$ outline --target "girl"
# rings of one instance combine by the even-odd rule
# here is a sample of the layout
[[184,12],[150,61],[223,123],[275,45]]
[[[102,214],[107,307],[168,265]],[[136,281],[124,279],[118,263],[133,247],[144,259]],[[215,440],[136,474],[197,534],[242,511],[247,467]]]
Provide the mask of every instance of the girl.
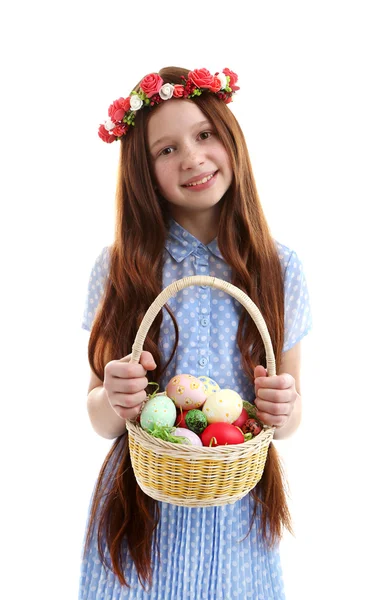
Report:
[[[256,404],[261,422],[276,427],[275,439],[286,438],[296,430],[300,421],[300,341],[310,329],[310,315],[304,275],[297,255],[271,237],[258,197],[243,133],[227,105],[239,89],[236,74],[227,69],[213,76],[206,68],[193,71],[171,67],[146,76],[127,98],[120,98],[109,107],[109,118],[98,130],[103,142],[121,141],[115,241],[101,252],[92,271],[83,327],[91,330],[89,349],[91,377],[88,393],[88,410],[93,428],[101,436],[115,440],[99,475],[90,508],[80,586],[80,600],[107,599],[229,599],[238,597],[268,600],[283,600],[284,593],[277,545],[284,528],[291,528],[278,456],[271,443],[262,480],[251,493],[232,505],[204,508],[187,508],[154,501],[143,493],[135,481],[129,456],[125,419],[136,419],[148,391],[148,381],[159,381],[162,390],[174,374],[207,375]],[[264,345],[252,320],[237,301],[214,288],[198,286],[185,289],[169,301],[149,331],[139,364],[129,363],[129,354],[143,315],[161,290],[174,281],[190,275],[209,275],[227,280],[243,290],[262,311],[273,343],[278,375],[266,377]]]

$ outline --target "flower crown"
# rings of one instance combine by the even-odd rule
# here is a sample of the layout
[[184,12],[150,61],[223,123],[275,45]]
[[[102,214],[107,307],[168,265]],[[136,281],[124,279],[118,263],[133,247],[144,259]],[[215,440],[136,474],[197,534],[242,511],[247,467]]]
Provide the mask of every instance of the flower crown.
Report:
[[187,78],[182,76],[183,84],[176,84],[164,83],[163,79],[156,73],[149,74],[143,78],[137,91],[132,91],[126,99],[122,97],[112,103],[108,110],[109,119],[99,127],[98,135],[104,142],[109,143],[121,139],[128,131],[130,126],[134,126],[137,111],[145,107],[152,107],[172,98],[190,98],[198,96],[207,91],[215,94],[227,104],[231,102],[235,92],[240,89],[237,85],[238,75],[226,68],[221,72],[212,75],[206,68],[190,71]]

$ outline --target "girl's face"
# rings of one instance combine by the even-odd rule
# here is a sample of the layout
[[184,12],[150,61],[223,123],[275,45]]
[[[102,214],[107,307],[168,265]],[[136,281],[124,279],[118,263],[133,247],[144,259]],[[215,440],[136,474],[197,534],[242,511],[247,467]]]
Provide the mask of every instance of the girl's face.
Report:
[[159,192],[170,204],[174,218],[196,212],[215,211],[217,205],[230,186],[232,179],[232,169],[228,155],[212,124],[193,102],[181,99],[172,99],[165,102],[151,115],[148,126],[148,142],[156,182]]

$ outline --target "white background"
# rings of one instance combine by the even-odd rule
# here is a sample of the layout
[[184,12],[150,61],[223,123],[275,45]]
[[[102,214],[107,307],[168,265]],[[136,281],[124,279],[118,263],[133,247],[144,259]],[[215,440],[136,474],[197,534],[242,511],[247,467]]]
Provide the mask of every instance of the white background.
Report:
[[101,248],[112,241],[114,198],[118,144],[106,145],[97,137],[97,127],[106,117],[109,103],[128,92],[147,73],[169,65],[218,70],[227,67],[238,73],[241,89],[231,107],[241,124],[248,142],[261,200],[275,238],[296,250],[303,262],[311,295],[314,329],[303,344],[302,386],[304,411],[302,427],[293,438],[277,443],[287,469],[296,537],[286,536],[281,545],[287,600],[311,600],[385,598],[388,593],[390,519],[388,490],[390,401],[389,366],[389,226],[391,137],[390,104],[390,10],[388,2],[349,0],[258,2],[256,15],[247,0],[235,4],[168,2],[16,2],[2,11],[1,175],[2,371],[2,511],[2,598],[76,599],[80,556],[89,499],[99,468],[111,443],[96,436],[89,424],[85,407],[89,370],[86,354],[88,335],[80,326],[90,269]]

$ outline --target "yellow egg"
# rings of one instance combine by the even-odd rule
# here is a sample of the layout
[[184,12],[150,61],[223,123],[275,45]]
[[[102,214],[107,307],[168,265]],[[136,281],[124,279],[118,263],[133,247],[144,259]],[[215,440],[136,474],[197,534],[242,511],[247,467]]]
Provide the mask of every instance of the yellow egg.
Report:
[[203,405],[202,409],[207,419],[208,423],[226,422],[231,424],[238,418],[242,411],[243,407],[243,401],[239,394],[233,390],[229,389],[222,389],[209,395]]
[[169,381],[166,387],[167,396],[174,402],[177,407],[186,410],[196,409],[201,407],[205,401],[207,394],[204,385],[199,379],[192,375],[186,374],[178,374]]

